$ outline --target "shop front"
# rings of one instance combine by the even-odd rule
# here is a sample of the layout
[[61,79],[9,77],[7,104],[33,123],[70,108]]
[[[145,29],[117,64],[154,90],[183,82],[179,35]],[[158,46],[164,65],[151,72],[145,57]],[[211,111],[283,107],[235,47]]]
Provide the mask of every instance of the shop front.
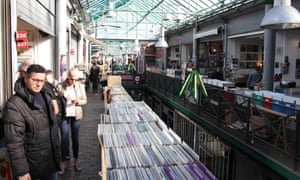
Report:
[[253,72],[257,67],[262,68],[264,60],[264,31],[254,31],[247,33],[243,33],[231,36],[228,37],[228,52],[230,55],[228,59],[228,62],[225,69],[228,71],[226,79],[230,80],[235,82],[237,86],[245,86],[249,74]]
[[215,71],[218,68],[223,68],[224,52],[224,48],[223,43],[224,45],[223,34],[223,29],[221,25],[215,25],[199,31],[193,36],[196,40],[197,45],[197,49],[196,51],[198,59],[197,60],[197,65],[200,73],[208,75]]

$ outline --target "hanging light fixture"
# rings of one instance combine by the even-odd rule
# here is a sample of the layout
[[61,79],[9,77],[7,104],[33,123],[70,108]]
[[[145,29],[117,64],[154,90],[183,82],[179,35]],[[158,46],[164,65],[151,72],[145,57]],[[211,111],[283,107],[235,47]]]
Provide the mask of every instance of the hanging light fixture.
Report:
[[298,10],[291,6],[291,0],[274,0],[273,8],[266,12],[266,13],[261,23],[261,27],[263,28],[276,29],[291,29],[300,27],[300,15],[298,11]]
[[116,17],[116,12],[114,10],[114,1],[110,0],[109,3],[109,7],[106,17],[108,18],[112,18]]
[[159,35],[161,35],[159,39],[155,44],[155,47],[158,48],[167,48],[168,46],[167,42],[165,41],[164,34],[164,27],[162,27],[161,30],[161,34]]
[[170,14],[166,14],[164,15],[162,20],[165,21],[171,21],[172,19],[172,15]]
[[138,54],[140,52],[139,41],[138,39],[135,39],[135,43],[133,44],[135,44],[133,48],[133,52],[136,54]]

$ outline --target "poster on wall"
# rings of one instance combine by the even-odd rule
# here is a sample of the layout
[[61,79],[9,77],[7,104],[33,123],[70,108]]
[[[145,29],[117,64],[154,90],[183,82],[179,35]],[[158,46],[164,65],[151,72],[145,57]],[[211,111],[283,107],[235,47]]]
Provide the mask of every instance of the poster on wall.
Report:
[[33,63],[33,56],[34,52],[33,47],[33,35],[32,31],[25,30],[27,31],[17,31],[16,34],[16,38],[17,54],[18,64],[25,62],[32,63]]
[[60,73],[60,81],[64,81],[66,79],[67,73],[67,68],[66,55],[62,54],[60,56],[60,65],[59,69]]

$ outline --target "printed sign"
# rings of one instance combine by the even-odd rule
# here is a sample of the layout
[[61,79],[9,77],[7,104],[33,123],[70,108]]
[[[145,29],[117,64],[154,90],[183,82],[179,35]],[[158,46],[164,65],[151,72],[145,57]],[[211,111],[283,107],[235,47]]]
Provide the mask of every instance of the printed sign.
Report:
[[16,34],[16,44],[17,48],[22,49],[26,49],[28,48],[28,44],[27,33],[26,31],[17,31]]
[[27,36],[27,32],[25,31],[17,31],[16,34],[16,40],[19,41],[28,41]]
[[16,44],[17,48],[22,49],[27,49],[28,47],[28,41],[20,41],[16,42]]

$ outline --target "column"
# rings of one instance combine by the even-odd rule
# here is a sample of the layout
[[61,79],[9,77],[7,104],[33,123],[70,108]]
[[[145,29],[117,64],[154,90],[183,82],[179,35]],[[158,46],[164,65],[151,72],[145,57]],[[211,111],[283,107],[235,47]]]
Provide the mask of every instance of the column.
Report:
[[[262,84],[264,89],[268,90],[273,91],[273,86],[274,72],[275,52],[275,35],[274,30],[269,29],[265,29],[264,32],[264,58],[263,73],[263,77]],[[271,4],[267,4],[266,6],[265,4],[265,12],[266,12],[273,7],[272,6]]]
[[[197,39],[195,38],[193,38],[193,44],[192,51],[192,55],[191,59],[194,65],[194,67],[197,67],[197,58],[198,60],[196,51],[197,49]],[[197,27],[194,27],[193,30],[193,37],[197,32]]]
[[[6,35],[10,35],[10,38],[6,38],[11,42],[6,42],[5,45],[10,45],[9,49],[10,48],[11,49],[9,53],[7,53],[11,55],[11,67],[7,66],[7,68],[11,68],[12,72],[11,73],[12,77],[11,78],[11,85],[12,89],[6,89],[13,91],[14,87],[14,84],[18,77],[17,78],[16,74],[18,67],[17,52],[16,45],[15,34],[17,30],[17,4],[16,0],[12,0],[8,1],[5,1],[5,7],[3,8],[11,8],[7,11],[8,13],[6,14],[7,16],[9,12],[11,19],[7,18],[8,22],[6,23],[11,23],[7,26],[10,26],[10,32],[6,31]],[[12,92],[8,92],[9,95]],[[7,55],[7,59],[9,56],[10,55]]]
[[84,45],[85,45],[85,49],[84,47],[85,51],[84,53],[85,53],[84,65],[85,64],[87,68],[89,64],[90,55],[89,44],[90,42],[87,38]]
[[85,63],[84,62],[84,60],[83,57],[84,59],[83,54],[83,46],[84,48],[83,43],[83,34],[84,33],[80,32],[79,31],[80,37],[78,41],[78,59],[77,57],[78,62],[76,63],[81,64]]
[[57,54],[56,55],[56,63],[57,65],[55,70],[57,78],[58,77],[60,77],[61,73],[64,70],[60,68],[62,68],[66,62],[62,62],[60,61],[65,61],[67,53],[67,46],[66,48],[67,40],[66,32],[67,24],[67,17],[68,19],[67,10],[67,0],[56,0],[56,35],[57,39],[56,44],[57,49],[56,50]]

